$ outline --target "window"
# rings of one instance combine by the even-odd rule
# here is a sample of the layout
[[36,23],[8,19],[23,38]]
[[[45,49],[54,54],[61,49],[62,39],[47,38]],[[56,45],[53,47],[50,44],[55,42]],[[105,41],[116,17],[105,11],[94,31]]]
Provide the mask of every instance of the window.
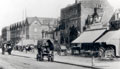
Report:
[[34,32],[37,32],[37,28],[34,28]]
[[95,23],[99,23],[101,21],[101,17],[98,16],[98,17],[93,18],[95,19]]
[[56,32],[56,37],[58,34],[58,32]]

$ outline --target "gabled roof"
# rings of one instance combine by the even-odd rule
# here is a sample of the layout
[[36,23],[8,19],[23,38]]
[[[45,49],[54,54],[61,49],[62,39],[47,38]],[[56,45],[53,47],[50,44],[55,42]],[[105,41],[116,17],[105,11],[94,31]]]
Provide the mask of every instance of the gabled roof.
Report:
[[112,18],[111,18],[110,22],[113,21],[119,21],[120,17],[119,19],[120,9],[116,9],[113,15],[112,14]]
[[27,17],[26,19],[28,23],[29,24],[33,23],[36,19],[37,21],[36,17]]
[[34,22],[34,21],[38,21],[40,24],[45,25],[55,25],[56,22],[57,24],[57,18],[50,18],[38,17],[28,17],[25,19],[29,22],[27,23],[30,24]]
[[46,25],[51,24],[49,25],[54,25],[54,24],[57,20],[57,18],[50,18],[38,17],[38,20],[41,21],[41,24]]

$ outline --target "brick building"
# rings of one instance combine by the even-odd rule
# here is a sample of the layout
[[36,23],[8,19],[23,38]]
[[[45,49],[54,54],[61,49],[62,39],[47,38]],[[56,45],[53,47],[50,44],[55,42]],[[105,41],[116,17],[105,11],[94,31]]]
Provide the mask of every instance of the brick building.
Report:
[[[74,4],[68,6],[62,9],[61,10],[61,20],[60,22],[61,26],[59,27],[63,27],[61,29],[61,40],[64,41],[60,43],[70,44],[71,41],[69,40],[71,40],[70,35],[70,28],[74,26],[77,30],[78,31],[78,35],[76,36],[75,37],[75,38],[78,37],[79,33],[81,33],[86,30],[92,29],[96,29],[96,28],[101,25],[97,25],[100,24],[103,26],[106,25],[109,21],[113,12],[111,5],[109,4],[107,0],[83,0],[79,1],[81,0],[76,0]],[[88,26],[87,21],[88,18],[89,20],[91,16],[92,18],[92,14],[93,16],[96,8],[98,10],[96,11],[98,16],[99,16],[100,22],[97,23],[99,24],[93,24],[91,25],[90,23],[90,26]],[[73,38],[72,40],[74,40]]]

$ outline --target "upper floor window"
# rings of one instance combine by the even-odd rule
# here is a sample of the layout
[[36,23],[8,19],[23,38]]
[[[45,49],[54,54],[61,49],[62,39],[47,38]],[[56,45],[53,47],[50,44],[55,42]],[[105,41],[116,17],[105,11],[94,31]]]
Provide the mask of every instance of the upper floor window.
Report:
[[37,28],[34,28],[34,32],[37,32],[38,31]]

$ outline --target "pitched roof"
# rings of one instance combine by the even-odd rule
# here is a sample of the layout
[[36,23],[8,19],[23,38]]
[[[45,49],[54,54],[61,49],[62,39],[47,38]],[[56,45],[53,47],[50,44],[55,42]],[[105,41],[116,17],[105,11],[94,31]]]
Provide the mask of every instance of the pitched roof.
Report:
[[54,25],[56,23],[57,19],[58,18],[45,18],[41,17],[43,18],[39,17],[38,16],[38,20],[41,21],[42,24],[45,25],[49,25],[47,24],[52,25]]
[[36,17],[28,17],[25,19],[29,22],[27,23],[30,24],[34,22],[36,19],[37,21]]
[[57,23],[57,18],[50,18],[38,17],[28,17],[26,18],[28,22],[28,24],[34,23],[32,22],[37,21],[41,24],[44,25],[55,25],[56,21]]

